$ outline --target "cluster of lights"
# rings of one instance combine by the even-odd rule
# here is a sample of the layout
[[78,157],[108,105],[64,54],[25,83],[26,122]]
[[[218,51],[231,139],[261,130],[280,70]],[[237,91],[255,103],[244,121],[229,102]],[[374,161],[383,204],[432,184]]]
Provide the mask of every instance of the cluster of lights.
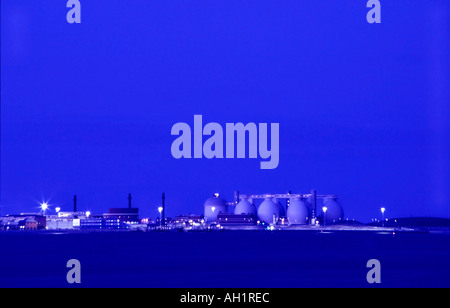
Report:
[[[44,215],[46,214],[46,211],[50,209],[50,205],[46,202],[42,202],[41,204],[40,202],[40,208]],[[61,207],[55,207],[55,211],[57,214],[61,211]],[[85,214],[88,219],[91,215],[91,213],[90,211],[86,211]]]
[[[41,209],[45,216],[45,212],[49,209],[49,205],[47,202],[43,202],[39,205]],[[382,221],[384,227],[384,214],[386,210],[385,206],[380,208],[381,212],[383,216]],[[322,207],[322,209],[324,215],[324,223],[325,225],[326,214],[327,210],[328,210],[326,206]],[[88,219],[90,217],[91,213],[90,211],[86,211],[85,215]],[[163,211],[163,207],[159,206],[161,207],[158,207],[158,211],[161,215]],[[60,206],[55,208],[56,213],[59,213],[61,210]],[[220,196],[217,192],[216,194],[214,194],[216,198]],[[215,207],[211,207],[212,212],[214,212],[215,211]],[[273,226],[271,226],[272,228],[269,227],[270,230],[273,230]],[[256,222],[259,226],[260,222],[260,221]],[[201,222],[204,223],[204,221]]]

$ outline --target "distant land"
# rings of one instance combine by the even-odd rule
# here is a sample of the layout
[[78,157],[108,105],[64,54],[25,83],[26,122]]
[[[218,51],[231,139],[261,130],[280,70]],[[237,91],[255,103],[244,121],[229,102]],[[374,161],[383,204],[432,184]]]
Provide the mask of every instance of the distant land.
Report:
[[[450,218],[430,217],[403,217],[399,218],[392,218],[384,222],[384,227],[414,227],[418,228],[423,227],[423,228],[432,227],[450,227]],[[378,226],[382,223],[378,221],[378,222],[369,223],[368,225],[374,226]]]

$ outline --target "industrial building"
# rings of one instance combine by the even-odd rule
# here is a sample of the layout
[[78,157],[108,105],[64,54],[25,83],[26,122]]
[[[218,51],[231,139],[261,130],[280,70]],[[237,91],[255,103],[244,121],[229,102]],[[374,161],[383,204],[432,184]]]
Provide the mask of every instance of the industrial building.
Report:
[[12,215],[8,215],[0,218],[0,230],[41,230],[46,228],[46,217],[40,214],[32,213],[21,213],[23,214]]
[[128,207],[120,208],[110,208],[108,212],[101,215],[92,215],[89,211],[83,212],[77,211],[77,198],[75,194],[74,199],[73,212],[62,211],[58,211],[56,215],[47,216],[47,229],[50,230],[119,230],[128,229],[130,225],[136,225],[140,223],[138,212],[138,208],[131,208],[131,194],[128,195]]
[[137,208],[110,208],[108,213],[105,213],[101,215],[93,215],[89,212],[60,212],[56,215],[47,216],[47,230],[86,230],[90,229],[95,230],[127,229],[130,224],[139,224],[140,222]]
[[107,219],[108,220],[118,220],[121,222],[127,223],[131,224],[140,222],[139,221],[138,208],[110,208],[108,213],[103,213],[103,218]]
[[227,202],[216,194],[205,201],[204,206],[204,217],[207,223],[220,223],[221,225],[232,224],[251,224],[256,223],[270,225],[282,224],[293,225],[304,225],[309,224],[314,225],[318,223],[329,224],[337,223],[343,220],[344,216],[344,212],[341,206],[337,201],[337,195],[318,195],[314,189],[308,194],[294,194],[290,192],[285,194],[262,194],[242,195],[236,190],[233,202]]
[[235,190],[233,202],[227,202],[216,193],[204,202],[204,215],[179,215],[172,219],[165,217],[165,194],[162,195],[162,206],[158,207],[160,217],[154,222],[147,218],[141,222],[138,208],[131,207],[131,193],[128,197],[128,207],[118,208],[109,208],[108,213],[93,215],[89,211],[83,212],[77,210],[77,199],[75,195],[73,212],[63,211],[59,208],[55,208],[57,215],[25,214],[0,217],[0,230],[37,230],[41,229],[52,230],[138,230],[142,231],[155,230],[213,230],[226,228],[240,230],[259,230],[263,227],[273,230],[274,225],[278,228],[293,227],[292,229],[300,229],[307,225],[329,225],[341,222],[344,217],[344,212],[335,195],[327,195],[317,194],[314,189],[310,193],[302,194],[289,192],[282,194],[252,194],[244,195]]
[[200,224],[204,222],[203,216],[199,215],[196,215],[190,214],[188,215],[181,215],[175,216],[175,218],[171,221],[169,222],[172,224],[184,224],[188,223],[191,224],[195,223],[196,224]]
[[226,226],[248,226],[255,225],[256,223],[256,218],[254,214],[238,214],[220,213],[219,215],[218,213],[217,221],[219,225]]

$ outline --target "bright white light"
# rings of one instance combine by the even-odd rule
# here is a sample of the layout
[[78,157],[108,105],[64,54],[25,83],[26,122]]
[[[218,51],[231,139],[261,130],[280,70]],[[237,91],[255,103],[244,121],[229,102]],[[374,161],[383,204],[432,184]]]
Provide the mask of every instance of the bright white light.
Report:
[[163,207],[158,207],[159,214],[160,213],[162,213],[163,209]]
[[322,209],[325,214],[327,210],[327,207],[323,207]]
[[214,207],[211,208],[213,213],[215,211],[215,207]]
[[59,213],[61,209],[60,207],[56,207],[55,209],[56,213]]
[[384,213],[386,209],[383,207],[381,209],[382,214],[383,213]]
[[44,201],[41,205],[41,209],[44,211],[46,211],[48,209],[49,205],[45,202]]
[[86,216],[88,219],[91,214],[91,212],[89,211],[86,212]]
[[219,197],[219,193],[215,193],[214,195],[216,199],[217,198]]

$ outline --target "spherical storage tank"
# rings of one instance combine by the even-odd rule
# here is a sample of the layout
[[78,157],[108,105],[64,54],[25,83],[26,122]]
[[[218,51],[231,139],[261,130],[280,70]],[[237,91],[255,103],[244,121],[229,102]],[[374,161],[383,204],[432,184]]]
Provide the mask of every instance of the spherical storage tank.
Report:
[[256,215],[257,211],[256,212],[256,207],[247,200],[246,199],[242,199],[236,206],[234,212],[234,214],[249,214]]
[[268,224],[270,224],[274,223],[274,216],[275,214],[275,219],[276,221],[279,217],[279,209],[277,205],[269,198],[266,198],[260,205],[257,211],[258,218],[262,221]]
[[227,213],[228,211],[228,207],[225,200],[221,199],[218,195],[214,195],[216,196],[207,199],[204,204],[204,217],[207,222],[213,222],[217,221],[217,215],[220,213]]
[[308,219],[310,215],[310,208],[309,204],[306,200],[298,198],[294,198],[296,199],[291,200],[290,204],[287,210],[287,217],[289,221],[290,224],[307,224]]
[[[343,210],[341,206],[337,201],[336,198],[325,198],[324,200],[323,207],[326,207],[327,209],[325,213],[325,219],[327,224],[336,223],[340,221],[344,218],[344,214]],[[320,215],[318,216],[324,217],[323,208],[320,209]]]

